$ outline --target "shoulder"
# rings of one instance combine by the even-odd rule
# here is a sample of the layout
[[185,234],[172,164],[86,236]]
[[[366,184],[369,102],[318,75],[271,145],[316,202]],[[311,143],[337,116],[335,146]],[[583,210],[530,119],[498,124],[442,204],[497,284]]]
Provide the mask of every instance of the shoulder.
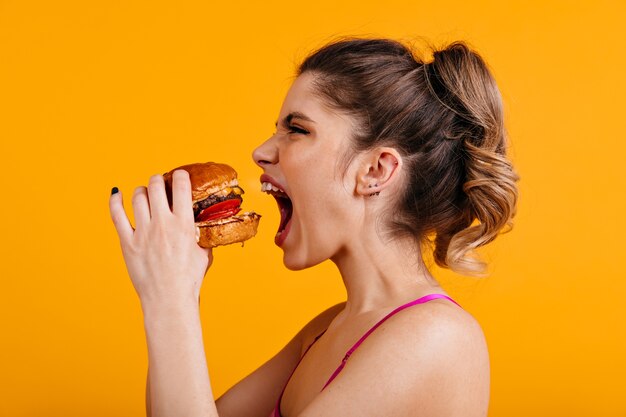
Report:
[[[343,415],[350,416],[386,415],[391,416],[411,415],[417,408],[423,415],[476,416],[486,416],[489,397],[489,360],[483,332],[476,320],[468,313],[452,303],[440,299],[403,309],[384,322],[363,341],[350,357],[341,373],[336,378],[303,415],[310,416],[323,415],[322,410],[337,401],[343,403]],[[350,401],[346,401],[349,392]]]
[[486,348],[483,331],[478,323],[471,314],[450,302],[445,300],[434,300],[426,303],[412,306],[398,312],[383,323],[378,330],[370,336],[373,340],[371,344],[380,343],[387,344],[388,339],[400,344],[404,347],[420,352],[425,352],[431,349],[435,349],[439,352],[443,349],[457,350],[464,346],[463,350],[471,346],[478,348]]
[[[390,384],[413,387],[420,395],[407,399],[408,403],[424,406],[424,399],[439,399],[430,405],[438,408],[437,402],[453,408],[469,410],[484,407],[485,413],[489,394],[489,361],[487,347],[483,331],[478,323],[469,313],[448,301],[434,300],[426,303],[410,307],[398,312],[383,323],[355,352],[350,360],[355,362],[354,366],[374,366],[378,368],[381,375],[387,375]],[[356,355],[362,353],[361,359]]]
[[405,355],[397,355],[405,361],[413,361],[419,364],[420,374],[429,371],[443,377],[447,374],[452,376],[458,374],[467,364],[479,360],[488,365],[486,341],[481,327],[471,314],[448,301],[442,300],[434,300],[429,302],[404,309],[388,319],[370,336],[371,354],[376,355],[384,355],[385,350],[392,350],[398,353],[403,351]]

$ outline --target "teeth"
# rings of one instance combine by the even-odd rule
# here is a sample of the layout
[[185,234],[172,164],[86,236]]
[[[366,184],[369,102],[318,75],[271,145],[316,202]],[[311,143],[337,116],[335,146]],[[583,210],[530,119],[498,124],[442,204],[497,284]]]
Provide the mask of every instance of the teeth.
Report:
[[261,191],[264,192],[271,193],[269,192],[285,194],[284,190],[281,189],[268,182],[263,182],[261,186]]

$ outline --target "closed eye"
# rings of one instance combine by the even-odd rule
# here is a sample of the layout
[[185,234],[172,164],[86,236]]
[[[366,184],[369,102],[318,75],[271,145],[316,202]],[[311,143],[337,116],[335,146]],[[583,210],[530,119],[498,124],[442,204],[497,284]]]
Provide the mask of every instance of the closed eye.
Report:
[[291,125],[288,126],[289,133],[294,133],[301,134],[305,135],[310,133],[310,132],[297,126]]

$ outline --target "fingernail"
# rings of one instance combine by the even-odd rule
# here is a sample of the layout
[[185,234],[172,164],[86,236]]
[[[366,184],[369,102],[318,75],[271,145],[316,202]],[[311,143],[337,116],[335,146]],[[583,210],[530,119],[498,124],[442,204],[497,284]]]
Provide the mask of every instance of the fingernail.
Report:
[[118,187],[113,187],[111,190],[111,195],[118,193],[119,191]]

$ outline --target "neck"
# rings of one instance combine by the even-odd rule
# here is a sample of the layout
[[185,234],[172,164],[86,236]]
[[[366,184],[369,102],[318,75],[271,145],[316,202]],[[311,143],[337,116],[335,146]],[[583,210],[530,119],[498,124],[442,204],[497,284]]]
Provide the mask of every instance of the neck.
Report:
[[437,281],[433,278],[424,264],[418,247],[412,239],[388,241],[383,241],[377,233],[373,232],[370,236],[363,236],[348,247],[343,248],[332,260],[337,266],[341,274],[347,293],[346,313],[351,316],[374,310],[394,307],[433,292],[443,292]]

